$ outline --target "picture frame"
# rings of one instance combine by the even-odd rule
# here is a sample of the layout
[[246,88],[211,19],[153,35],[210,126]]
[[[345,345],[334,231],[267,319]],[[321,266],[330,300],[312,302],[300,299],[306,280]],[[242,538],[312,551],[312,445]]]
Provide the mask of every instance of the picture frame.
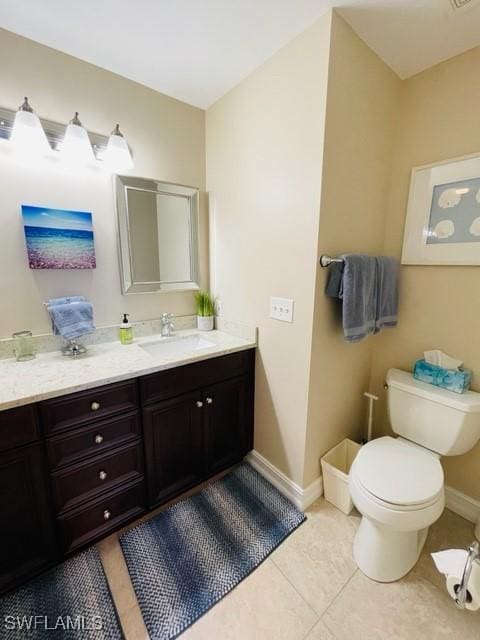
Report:
[[401,263],[405,265],[480,265],[480,153],[412,168],[403,243]]
[[28,261],[30,269],[96,269],[96,262],[92,216],[91,212],[80,211],[28,205],[23,204],[21,207]]

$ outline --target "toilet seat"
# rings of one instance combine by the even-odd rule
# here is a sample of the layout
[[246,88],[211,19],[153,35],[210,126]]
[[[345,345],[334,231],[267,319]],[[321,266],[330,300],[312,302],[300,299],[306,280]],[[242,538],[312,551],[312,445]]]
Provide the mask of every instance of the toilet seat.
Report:
[[371,500],[384,508],[390,508],[397,511],[413,511],[424,508],[435,503],[443,494],[444,477],[442,468],[438,458],[433,454],[395,438],[387,436],[369,442],[359,451],[352,467],[351,473],[356,483]]

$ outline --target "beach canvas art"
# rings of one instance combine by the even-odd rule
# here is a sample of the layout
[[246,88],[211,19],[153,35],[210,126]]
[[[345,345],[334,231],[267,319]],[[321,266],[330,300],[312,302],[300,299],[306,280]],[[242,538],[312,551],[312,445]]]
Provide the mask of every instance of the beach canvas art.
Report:
[[74,211],[33,206],[21,205],[29,263],[30,269],[92,269],[96,267],[92,214],[88,212]]

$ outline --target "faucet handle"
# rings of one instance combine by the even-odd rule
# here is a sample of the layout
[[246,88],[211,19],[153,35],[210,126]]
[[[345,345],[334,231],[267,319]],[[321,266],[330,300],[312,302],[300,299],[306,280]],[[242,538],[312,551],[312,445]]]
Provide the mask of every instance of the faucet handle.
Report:
[[162,327],[161,332],[162,336],[166,337],[170,337],[175,329],[174,323],[173,322],[174,318],[173,314],[169,313],[163,313],[161,317],[161,325]]

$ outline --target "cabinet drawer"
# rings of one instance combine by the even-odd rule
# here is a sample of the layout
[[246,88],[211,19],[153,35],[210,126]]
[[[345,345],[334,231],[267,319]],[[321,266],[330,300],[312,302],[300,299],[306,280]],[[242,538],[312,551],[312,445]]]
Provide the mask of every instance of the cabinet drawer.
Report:
[[51,477],[55,504],[58,511],[65,510],[93,498],[99,494],[111,489],[119,484],[140,479],[143,475],[143,459],[141,442],[136,442],[135,444],[117,448],[109,453],[68,467],[63,470],[55,472]]
[[141,435],[140,418],[137,412],[127,414],[97,422],[93,425],[78,428],[74,430],[51,437],[47,441],[48,455],[51,469],[67,465],[85,458],[109,451],[112,447],[128,443],[137,439]]
[[143,481],[110,492],[80,508],[58,518],[59,528],[64,552],[67,553],[105,536],[122,525],[139,516],[145,511],[145,490]]
[[26,444],[37,441],[39,437],[38,430],[38,424],[36,414],[36,408],[33,404],[0,412],[0,451],[5,451]]
[[216,382],[241,375],[247,371],[253,361],[252,350],[248,350],[191,364],[178,367],[146,376],[140,378],[140,384],[142,403],[151,403],[170,398]]
[[44,402],[40,405],[43,422],[47,433],[68,429],[74,426],[79,425],[122,412],[129,411],[138,407],[138,397],[136,380],[100,387],[95,389],[77,393]]

